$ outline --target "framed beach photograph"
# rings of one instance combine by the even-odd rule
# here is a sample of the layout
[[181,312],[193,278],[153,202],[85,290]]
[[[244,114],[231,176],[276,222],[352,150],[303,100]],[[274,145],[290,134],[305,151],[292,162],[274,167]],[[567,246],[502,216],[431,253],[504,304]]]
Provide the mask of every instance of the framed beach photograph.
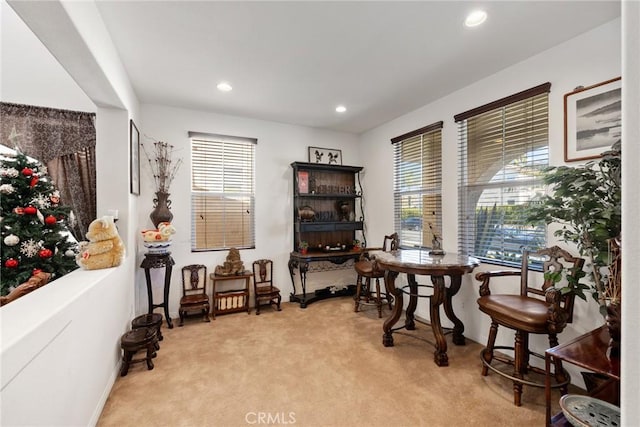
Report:
[[342,155],[341,150],[337,149],[324,148],[308,146],[308,153],[309,163],[315,163],[333,165],[342,165]]
[[140,136],[138,130],[132,119],[130,122],[130,193],[136,195],[140,195]]
[[616,142],[621,139],[621,78],[617,77],[592,86],[580,88],[564,95],[564,125],[565,139],[564,152],[565,162],[579,161],[597,158]]

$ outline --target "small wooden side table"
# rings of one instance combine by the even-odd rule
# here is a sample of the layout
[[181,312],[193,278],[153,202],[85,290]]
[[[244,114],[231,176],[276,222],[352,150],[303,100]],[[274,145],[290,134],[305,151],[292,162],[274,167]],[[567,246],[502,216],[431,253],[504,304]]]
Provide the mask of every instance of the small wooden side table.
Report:
[[[172,320],[169,314],[169,306],[168,308],[170,283],[171,279],[172,268],[175,263],[169,252],[164,254],[145,254],[145,258],[139,267],[144,268],[146,281],[149,311],[147,313],[152,314],[154,309],[158,307],[164,307],[165,318],[169,329],[173,328]],[[153,301],[152,286],[150,274],[150,268],[165,268],[163,300],[161,303],[154,304]]]
[[609,359],[606,354],[610,337],[608,330],[605,325],[578,337],[569,342],[554,347],[545,351],[545,366],[546,374],[545,383],[546,413],[545,420],[546,426],[563,426],[565,422],[564,416],[560,413],[561,417],[551,417],[551,388],[550,384],[551,370],[551,362],[555,359],[561,360],[572,364],[606,376],[612,380],[616,381],[620,381],[620,358],[614,358]]
[[[242,274],[224,276],[211,273],[210,278],[212,281],[213,287],[212,291],[213,295],[213,300],[212,317],[215,321],[216,314],[223,314],[237,312],[246,310],[249,315],[250,309],[249,303],[250,297],[250,280],[253,276],[252,271],[246,270]],[[244,288],[227,290],[221,291],[217,282],[233,281],[234,280],[244,280]]]

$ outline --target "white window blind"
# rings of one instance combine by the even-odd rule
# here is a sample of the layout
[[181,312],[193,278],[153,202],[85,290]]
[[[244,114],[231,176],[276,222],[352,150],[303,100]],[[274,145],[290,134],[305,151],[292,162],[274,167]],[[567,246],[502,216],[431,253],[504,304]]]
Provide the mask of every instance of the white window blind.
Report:
[[394,145],[394,208],[395,230],[399,235],[401,247],[431,247],[433,234],[430,225],[441,231],[442,221],[441,187],[442,181],[442,148],[441,137],[442,121],[397,137],[391,140]]
[[540,177],[541,170],[548,166],[548,96],[550,82],[455,116],[459,133],[459,252],[477,257],[485,262],[512,265],[520,263],[522,250],[539,248],[546,245],[546,227],[543,223],[534,225],[528,224],[525,219],[526,206],[535,196],[544,193],[544,185]]
[[191,197],[192,229],[191,235],[192,251],[223,250],[233,247],[243,249],[255,247],[255,184],[254,180],[255,170],[255,153],[256,139],[189,132],[191,140],[192,175]]

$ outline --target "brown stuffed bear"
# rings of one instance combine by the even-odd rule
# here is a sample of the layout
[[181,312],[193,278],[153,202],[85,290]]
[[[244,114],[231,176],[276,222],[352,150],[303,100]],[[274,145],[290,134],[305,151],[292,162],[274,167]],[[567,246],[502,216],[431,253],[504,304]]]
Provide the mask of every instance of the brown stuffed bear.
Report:
[[90,225],[85,237],[90,241],[81,243],[81,249],[76,258],[76,263],[81,267],[87,270],[92,270],[101,269],[119,266],[124,256],[125,250],[124,246],[120,238],[112,217],[106,216],[94,220]]
[[28,281],[21,284],[11,291],[8,295],[0,297],[0,306],[2,306],[17,299],[22,296],[27,294],[44,285],[48,283],[51,277],[51,273],[39,271],[32,276]]

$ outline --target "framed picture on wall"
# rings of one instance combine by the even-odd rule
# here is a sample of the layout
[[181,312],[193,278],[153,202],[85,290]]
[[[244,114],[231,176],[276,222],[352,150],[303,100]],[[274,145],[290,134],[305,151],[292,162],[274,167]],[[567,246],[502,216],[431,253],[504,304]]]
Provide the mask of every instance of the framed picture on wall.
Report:
[[138,130],[132,119],[130,122],[130,193],[136,195],[140,195],[140,138]]
[[565,162],[579,161],[597,158],[616,142],[621,139],[621,78],[617,77],[588,87],[580,87],[573,91],[564,95],[564,133],[565,139],[564,152]]
[[324,148],[308,146],[308,153],[309,163],[329,164],[338,165],[342,165],[342,157],[341,150],[337,149]]

